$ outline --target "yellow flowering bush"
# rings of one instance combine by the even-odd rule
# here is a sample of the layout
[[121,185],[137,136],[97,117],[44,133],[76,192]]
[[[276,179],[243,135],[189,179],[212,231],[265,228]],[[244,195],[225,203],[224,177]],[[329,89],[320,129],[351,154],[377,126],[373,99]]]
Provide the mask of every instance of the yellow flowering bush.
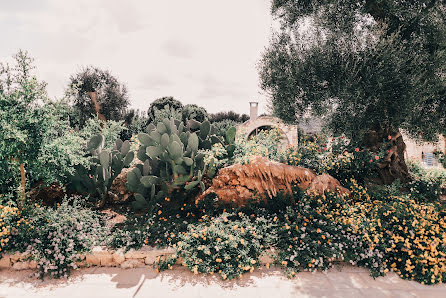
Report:
[[0,205],[0,254],[3,252],[12,251],[18,249],[22,246],[24,242],[22,238],[23,231],[31,230],[32,226],[30,222],[26,216],[23,216],[23,211],[15,207]]
[[445,282],[446,276],[446,224],[444,211],[431,204],[418,203],[410,197],[388,197],[381,200],[372,200],[356,203],[332,215],[336,221],[352,225],[353,229],[362,234],[364,239],[370,243],[371,247],[376,248],[383,252],[388,270],[394,271],[403,278],[417,281],[421,283],[432,284]]

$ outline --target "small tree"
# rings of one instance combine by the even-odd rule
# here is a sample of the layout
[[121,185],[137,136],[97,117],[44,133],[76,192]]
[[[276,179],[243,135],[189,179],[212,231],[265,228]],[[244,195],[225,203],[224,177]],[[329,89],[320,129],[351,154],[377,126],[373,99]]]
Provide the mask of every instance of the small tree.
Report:
[[379,164],[379,182],[390,183],[396,179],[406,181],[410,179],[404,156],[405,145],[401,135],[401,129],[418,139],[435,140],[439,134],[446,132],[446,11],[443,1],[378,1],[374,0],[348,1],[336,1],[272,0],[272,12],[280,22],[281,28],[275,35],[259,63],[261,86],[270,95],[273,112],[286,121],[295,123],[307,110],[319,116],[326,115],[327,125],[335,135],[344,134],[357,144],[361,144],[375,152],[384,152],[384,157]]
[[180,120],[181,120],[181,116],[178,119],[178,115],[181,115],[182,111],[183,107],[183,105],[181,102],[170,96],[168,97],[164,97],[157,99],[151,103],[148,109],[147,113],[149,122],[153,122],[156,121],[157,115],[158,115],[160,110],[164,110],[166,106],[170,107],[167,109],[174,111],[178,114],[173,118]]
[[76,124],[82,127],[89,118],[96,116],[102,121],[111,120],[119,121],[124,119],[129,102],[126,85],[122,84],[108,71],[102,70],[95,67],[89,66],[84,68],[78,73],[70,77],[70,81],[67,93],[72,99],[74,104],[74,114]]
[[199,122],[203,122],[208,119],[208,114],[205,108],[198,106],[194,104],[188,104],[183,107],[182,112],[182,119],[185,124],[188,120],[193,119]]
[[39,82],[32,73],[33,68],[32,64],[33,60],[28,56],[27,52],[20,50],[14,57],[15,61],[15,65],[3,64],[0,65],[0,159],[3,164],[2,168],[8,168],[8,163],[16,164],[20,169],[20,192],[21,202],[23,203],[25,198],[26,178],[26,164],[37,159],[38,153],[44,137],[40,127],[45,127],[46,116],[39,107],[39,103],[47,101],[46,86],[45,82]]

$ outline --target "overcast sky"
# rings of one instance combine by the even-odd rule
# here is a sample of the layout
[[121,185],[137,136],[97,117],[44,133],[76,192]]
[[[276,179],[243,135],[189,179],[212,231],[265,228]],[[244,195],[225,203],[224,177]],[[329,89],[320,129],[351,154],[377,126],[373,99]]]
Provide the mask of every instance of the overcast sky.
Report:
[[92,65],[107,69],[128,87],[132,107],[146,110],[152,100],[164,96],[173,96],[185,104],[194,103],[203,106],[211,112],[231,110],[241,113],[249,113],[248,101],[260,101],[260,113],[265,111],[266,97],[261,93],[256,65],[264,48],[268,43],[271,32],[272,18],[270,14],[270,0],[153,0],[123,1],[101,0],[0,0],[0,30],[2,42],[0,48],[0,59],[5,62],[20,49],[27,50],[35,60],[39,79],[48,82],[48,91],[51,97],[61,97],[67,85],[69,76],[85,65]]

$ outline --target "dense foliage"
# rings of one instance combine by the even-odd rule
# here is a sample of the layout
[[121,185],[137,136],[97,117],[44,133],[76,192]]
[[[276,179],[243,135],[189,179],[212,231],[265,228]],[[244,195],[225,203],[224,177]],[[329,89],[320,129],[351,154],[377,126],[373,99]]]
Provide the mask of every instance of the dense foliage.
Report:
[[[129,100],[126,86],[118,81],[109,71],[90,66],[82,68],[77,74],[71,76],[68,88],[67,93],[73,102],[74,109],[71,121],[73,126],[83,127],[88,119],[97,117],[98,113],[104,116],[106,120],[112,120],[119,121],[124,119],[126,115],[126,109],[129,104]],[[96,106],[94,101],[91,97],[91,92],[95,92],[97,96],[96,100],[98,105]]]

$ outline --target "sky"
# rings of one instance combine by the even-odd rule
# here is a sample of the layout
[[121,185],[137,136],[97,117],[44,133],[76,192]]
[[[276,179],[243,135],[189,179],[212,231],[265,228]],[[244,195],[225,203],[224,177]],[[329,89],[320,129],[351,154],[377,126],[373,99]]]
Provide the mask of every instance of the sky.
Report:
[[184,104],[194,103],[204,107],[210,112],[234,110],[239,113],[249,113],[249,101],[258,101],[260,113],[266,112],[266,96],[259,87],[258,71],[256,65],[269,41],[273,22],[270,12],[270,0],[123,0],[0,0],[0,30],[2,41],[0,48],[0,62],[8,61],[20,49],[27,50],[34,59],[38,78],[48,83],[47,91],[52,98],[62,98],[70,76],[84,66],[91,65],[108,70],[128,87],[132,108],[146,110],[152,101],[162,96],[173,96]]

